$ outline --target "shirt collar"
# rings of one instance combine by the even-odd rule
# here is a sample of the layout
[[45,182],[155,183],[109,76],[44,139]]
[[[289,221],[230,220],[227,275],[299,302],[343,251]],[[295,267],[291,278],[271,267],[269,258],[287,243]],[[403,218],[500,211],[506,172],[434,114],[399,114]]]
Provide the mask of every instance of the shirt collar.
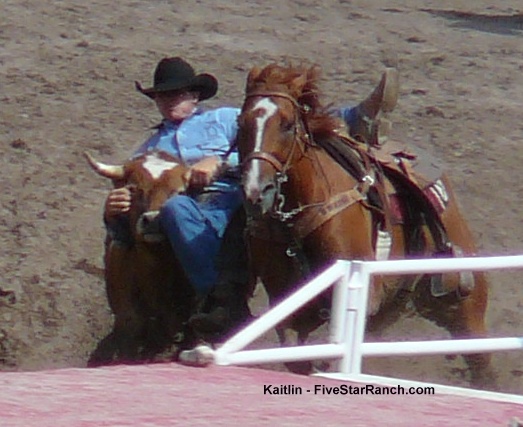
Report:
[[189,117],[183,121],[178,124],[176,124],[170,120],[164,119],[157,125],[156,125],[151,129],[155,129],[157,130],[162,129],[171,130],[169,129],[176,130],[177,130],[184,121],[187,120],[196,115],[201,115],[204,111],[204,109],[198,106],[193,114]]

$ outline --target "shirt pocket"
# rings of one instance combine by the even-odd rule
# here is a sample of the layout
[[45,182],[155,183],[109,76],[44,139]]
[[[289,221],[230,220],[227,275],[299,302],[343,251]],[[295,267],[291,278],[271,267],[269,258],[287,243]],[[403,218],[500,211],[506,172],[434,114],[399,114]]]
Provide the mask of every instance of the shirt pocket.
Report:
[[222,155],[228,150],[230,145],[223,128],[218,122],[214,122],[203,124],[202,137],[196,144],[201,151],[205,153],[206,156],[218,155]]

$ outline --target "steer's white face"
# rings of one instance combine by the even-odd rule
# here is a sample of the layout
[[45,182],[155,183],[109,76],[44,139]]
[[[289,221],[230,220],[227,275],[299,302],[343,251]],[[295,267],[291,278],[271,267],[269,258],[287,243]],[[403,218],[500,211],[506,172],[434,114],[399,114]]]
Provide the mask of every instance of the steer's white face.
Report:
[[174,168],[180,164],[173,161],[166,160],[159,157],[157,153],[153,153],[147,155],[145,160],[143,164],[143,168],[150,174],[153,179],[158,179],[165,171],[170,170]]
[[150,242],[162,241],[164,237],[157,220],[158,213],[162,206],[168,198],[185,190],[184,173],[188,170],[181,162],[156,152],[151,152],[142,157],[137,158],[137,162],[128,166],[127,183],[134,187],[130,212],[130,223],[135,225],[136,232],[135,239]]
[[176,159],[160,152],[151,152],[131,159],[124,165],[111,165],[96,161],[90,154],[85,153],[86,159],[95,172],[104,177],[111,179],[116,187],[127,186],[132,189],[132,200],[129,215],[131,226],[136,232],[135,238],[149,241],[157,236],[153,233],[160,233],[155,229],[151,230],[158,211],[168,198],[186,190],[185,174],[189,169]]

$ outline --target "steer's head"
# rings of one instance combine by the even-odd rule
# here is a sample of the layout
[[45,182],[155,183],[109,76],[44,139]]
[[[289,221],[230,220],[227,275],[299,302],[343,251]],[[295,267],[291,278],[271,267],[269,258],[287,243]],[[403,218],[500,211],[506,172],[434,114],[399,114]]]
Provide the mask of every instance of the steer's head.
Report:
[[188,169],[180,160],[162,152],[152,152],[138,156],[121,165],[109,165],[96,161],[90,154],[85,153],[88,162],[95,172],[104,177],[111,179],[115,188],[128,187],[131,191],[132,196],[131,207],[128,215],[131,228],[135,240],[140,241],[154,242],[163,239],[158,225],[157,216],[160,208],[170,196],[186,191],[186,185],[184,176]]

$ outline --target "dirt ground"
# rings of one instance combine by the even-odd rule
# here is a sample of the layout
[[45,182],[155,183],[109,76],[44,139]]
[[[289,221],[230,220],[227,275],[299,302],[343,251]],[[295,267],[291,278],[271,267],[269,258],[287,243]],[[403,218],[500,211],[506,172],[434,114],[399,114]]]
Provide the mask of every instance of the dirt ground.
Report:
[[[194,2],[78,0],[57,1],[4,0],[0,21],[1,152],[0,236],[3,252],[0,261],[0,370],[35,370],[60,367],[82,367],[101,338],[110,330],[111,320],[101,277],[103,231],[100,208],[110,184],[91,172],[81,154],[86,149],[106,162],[121,162],[147,136],[158,117],[153,104],[133,89],[135,79],[149,86],[156,61],[165,56],[183,55],[200,71],[216,74],[221,84],[218,96],[207,105],[241,105],[246,75],[251,66],[289,60],[318,62],[324,69],[323,89],[325,98],[335,103],[357,103],[375,86],[385,65],[396,65],[400,69],[402,84],[400,103],[393,114],[393,136],[435,156],[450,173],[482,255],[523,254],[523,186],[519,180],[523,155],[523,11],[520,0],[471,0],[328,0],[264,1],[198,0]],[[522,336],[523,285],[519,271],[490,274],[493,283],[487,320],[492,336]],[[462,360],[431,357],[378,359],[365,361],[364,372],[460,385],[467,384]],[[523,393],[523,352],[498,353],[494,359],[502,391]],[[444,331],[418,318],[406,318],[386,330],[385,338],[413,339],[447,337]]]

